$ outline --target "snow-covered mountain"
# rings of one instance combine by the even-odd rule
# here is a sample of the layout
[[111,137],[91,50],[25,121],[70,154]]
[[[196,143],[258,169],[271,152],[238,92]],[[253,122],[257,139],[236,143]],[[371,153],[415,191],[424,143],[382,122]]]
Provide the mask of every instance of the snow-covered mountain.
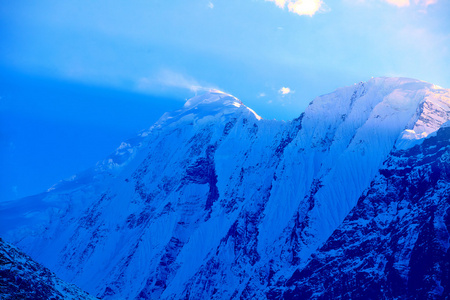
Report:
[[[217,91],[192,98],[179,110],[165,115],[147,131],[121,145],[116,152],[94,168],[57,185],[45,193],[0,205],[0,235],[19,246],[65,280],[75,283],[92,294],[109,299],[234,299],[275,298],[307,295],[314,298],[344,295],[352,292],[350,285],[361,295],[378,286],[369,279],[376,277],[380,285],[400,279],[407,283],[418,233],[414,224],[425,220],[441,246],[439,255],[447,255],[449,230],[438,224],[449,212],[433,210],[448,207],[448,140],[439,128],[450,119],[450,91],[421,81],[402,78],[374,78],[366,82],[343,88],[315,99],[300,117],[290,122],[264,120],[234,97]],[[419,208],[407,205],[416,186],[423,176],[433,177],[435,168],[442,168],[439,179],[423,188]],[[432,258],[429,265],[439,261],[439,272],[424,266],[438,280],[444,281],[449,268],[444,259]],[[429,283],[422,288],[437,295],[449,293],[447,286]],[[433,222],[418,216],[420,210],[426,211]],[[383,287],[380,296],[398,295]],[[367,253],[376,264],[362,264]],[[407,286],[399,294],[416,295]],[[366,239],[374,250],[366,251]],[[381,276],[390,272],[398,277]],[[403,241],[398,235],[404,229]],[[396,235],[397,242],[388,240]],[[435,167],[424,167],[427,162]]]
[[46,268],[32,260],[29,256],[25,254],[15,247],[0,238],[0,299],[43,300],[53,299],[56,300],[70,299],[77,300],[93,300],[98,298],[93,297],[81,290],[73,284],[69,284],[56,277],[56,275]]
[[422,144],[406,150],[397,150],[392,152],[369,187],[359,200],[356,206],[321,248],[316,251],[306,267],[296,270],[289,280],[276,283],[268,294],[272,298],[284,297],[306,299],[313,297],[324,299],[334,299],[340,296],[350,299],[448,299],[450,295],[450,253],[449,249],[450,215],[450,122],[447,122],[438,132],[425,140]]

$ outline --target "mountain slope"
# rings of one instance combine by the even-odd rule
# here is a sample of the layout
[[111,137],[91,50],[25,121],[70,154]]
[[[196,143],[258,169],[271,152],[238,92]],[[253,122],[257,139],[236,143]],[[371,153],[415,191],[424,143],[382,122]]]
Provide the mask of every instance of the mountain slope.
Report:
[[75,283],[94,294],[110,299],[189,298],[193,299],[262,298],[277,283],[289,279],[295,270],[304,268],[308,264],[309,258],[327,240],[355,206],[363,192],[368,188],[391,151],[399,149],[406,151],[434,132],[450,118],[450,91],[426,83],[406,78],[375,78],[367,82],[339,89],[330,94],[316,98],[299,118],[287,123],[263,120],[234,97],[217,91],[190,99],[181,110],[163,116],[150,130],[123,144],[113,155],[90,170],[56,186],[46,193],[18,201],[1,204],[0,234],[23,248],[34,258],[48,266],[64,279]]
[[[450,253],[449,249],[450,231],[450,122],[433,136],[411,149],[394,151],[386,161],[378,176],[374,179],[366,193],[360,198],[357,205],[321,248],[313,257],[305,268],[297,270],[286,283],[287,288],[282,298],[309,298],[332,299],[340,298],[399,299],[445,299],[450,297]],[[269,295],[274,298],[280,297],[282,289],[273,288]]]
[[31,299],[35,300],[60,299],[69,299],[92,300],[97,298],[91,296],[74,285],[67,283],[56,277],[57,276],[46,268],[35,262],[28,256],[13,246],[0,239],[0,293],[1,299]]

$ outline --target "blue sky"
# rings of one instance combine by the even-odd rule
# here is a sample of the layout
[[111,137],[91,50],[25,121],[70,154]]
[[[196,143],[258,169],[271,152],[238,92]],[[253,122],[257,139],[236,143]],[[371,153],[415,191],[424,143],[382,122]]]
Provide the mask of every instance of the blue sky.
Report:
[[211,88],[216,88],[235,95],[264,118],[289,120],[299,115],[314,97],[332,90],[377,76],[400,76],[416,78],[450,88],[450,0],[288,0],[266,1],[262,0],[122,1],[26,1],[1,1],[0,10],[0,82],[1,150],[7,167],[1,172],[0,197],[10,199],[44,190],[56,181],[88,167],[108,154],[123,140],[148,127],[165,111],[180,107],[185,99]]

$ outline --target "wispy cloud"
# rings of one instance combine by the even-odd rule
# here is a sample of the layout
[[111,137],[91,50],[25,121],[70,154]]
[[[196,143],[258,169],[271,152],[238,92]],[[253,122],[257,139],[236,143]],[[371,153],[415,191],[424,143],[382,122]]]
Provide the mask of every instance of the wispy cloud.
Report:
[[163,69],[158,72],[155,76],[148,77],[144,77],[139,79],[137,85],[138,90],[145,91],[153,91],[162,88],[176,88],[187,89],[195,93],[203,91],[208,91],[212,89],[217,89],[211,84],[201,83],[192,77],[183,74],[169,69]]
[[[328,12],[330,9],[323,1],[319,0],[265,0],[267,1],[274,2],[278,7],[283,9],[287,6],[288,10],[293,13],[300,15],[307,15],[312,16],[318,12]],[[429,0],[427,1],[433,1]]]
[[410,5],[410,1],[408,0],[383,0],[388,3],[399,7],[403,7],[408,6]]
[[18,198],[19,193],[18,192],[18,186],[12,186],[12,192],[16,198],[17,196]]
[[430,5],[435,4],[439,1],[437,0],[415,0],[415,2],[417,5],[421,5],[426,7]]
[[208,5],[209,8],[212,9],[214,8],[214,4],[211,2],[209,2]]
[[435,4],[440,0],[412,0],[412,2],[409,0],[383,0],[386,2],[392,5],[394,5],[398,7],[407,7],[413,4],[417,5],[418,6],[427,7],[430,5]]

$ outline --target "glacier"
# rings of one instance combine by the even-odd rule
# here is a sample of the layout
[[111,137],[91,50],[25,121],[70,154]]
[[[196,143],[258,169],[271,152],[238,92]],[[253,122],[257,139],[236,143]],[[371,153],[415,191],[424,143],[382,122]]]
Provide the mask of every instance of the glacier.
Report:
[[[91,294],[107,299],[252,299],[300,297],[306,295],[319,298],[329,294],[321,293],[319,286],[323,286],[324,274],[313,271],[301,273],[332,259],[352,265],[351,257],[339,255],[340,248],[326,247],[336,236],[336,230],[352,230],[368,221],[364,216],[356,225],[348,220],[374,186],[397,153],[412,153],[448,126],[450,118],[450,90],[414,79],[382,77],[359,83],[316,98],[298,118],[288,122],[263,119],[234,96],[215,90],[188,100],[182,109],[164,115],[148,130],[125,142],[111,155],[92,168],[54,186],[44,193],[23,199],[0,203],[0,236],[17,246],[65,280],[76,284]],[[316,285],[303,292],[297,283],[309,280],[297,274],[309,274]],[[343,244],[357,243],[343,233],[339,238]],[[335,298],[344,290],[336,288]],[[448,182],[441,187],[448,192]]]

